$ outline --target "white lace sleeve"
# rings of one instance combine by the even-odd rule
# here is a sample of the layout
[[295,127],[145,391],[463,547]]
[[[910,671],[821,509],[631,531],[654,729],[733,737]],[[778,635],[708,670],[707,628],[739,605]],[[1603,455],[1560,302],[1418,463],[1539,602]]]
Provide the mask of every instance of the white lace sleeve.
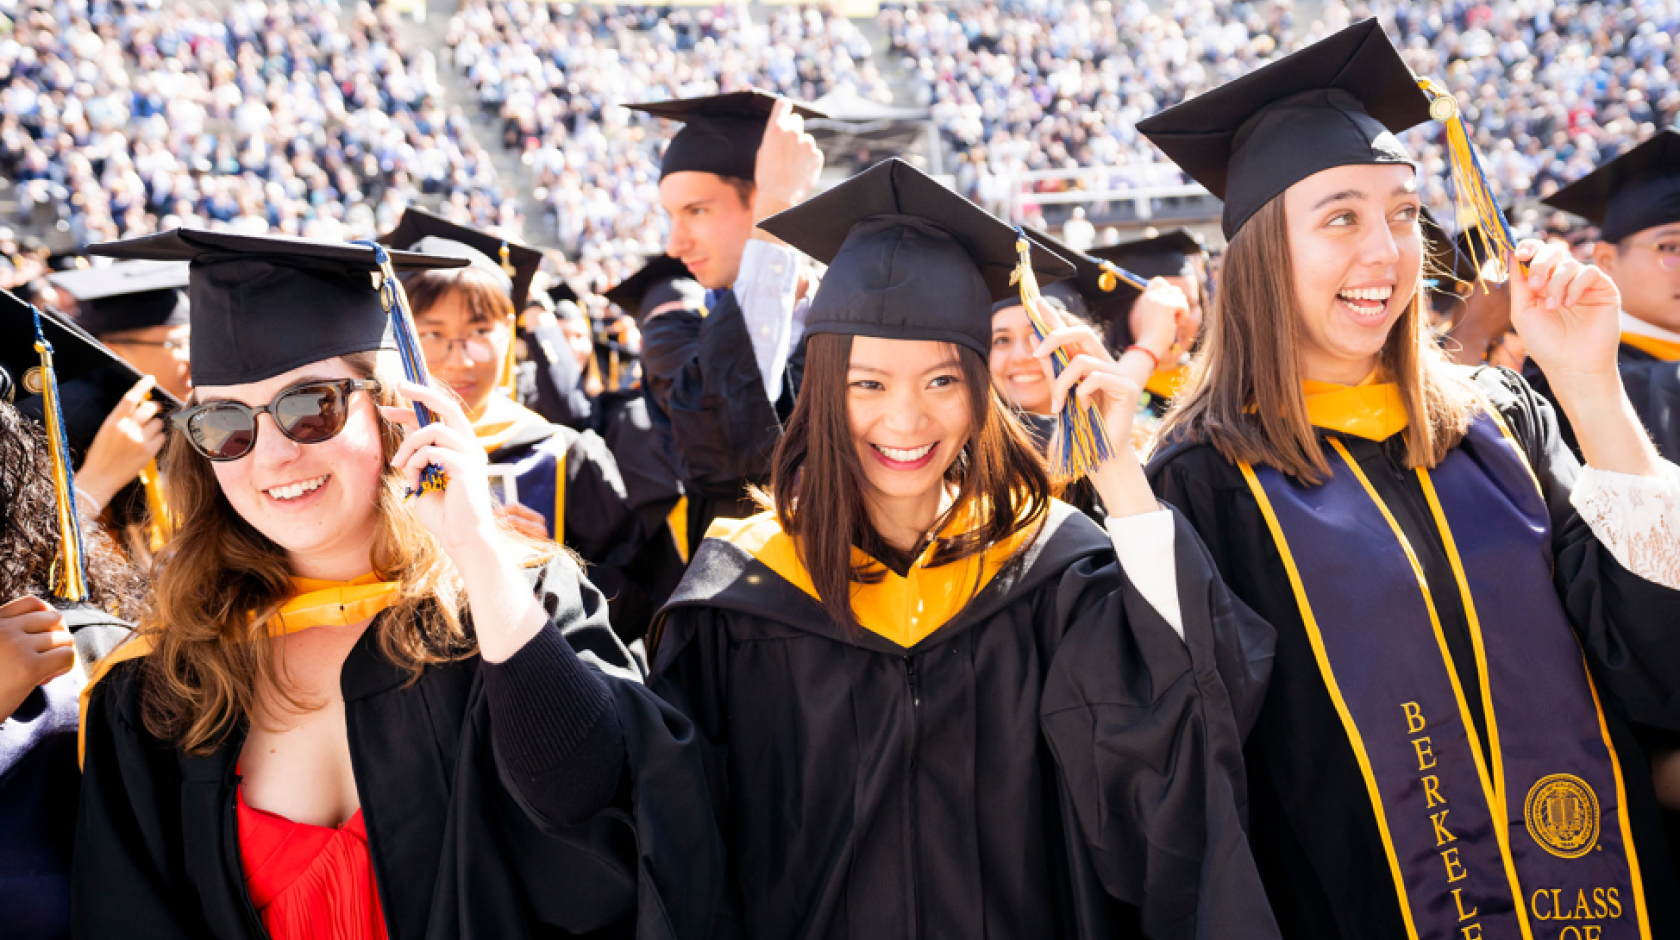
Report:
[[1655,478],[1635,476],[1586,467],[1569,497],[1594,534],[1624,568],[1644,579],[1680,591],[1680,467],[1661,460],[1662,475]]
[[1176,578],[1176,566],[1174,520],[1171,511],[1161,510],[1122,517],[1108,517],[1106,525],[1120,563],[1128,578],[1144,598],[1183,639],[1184,627]]

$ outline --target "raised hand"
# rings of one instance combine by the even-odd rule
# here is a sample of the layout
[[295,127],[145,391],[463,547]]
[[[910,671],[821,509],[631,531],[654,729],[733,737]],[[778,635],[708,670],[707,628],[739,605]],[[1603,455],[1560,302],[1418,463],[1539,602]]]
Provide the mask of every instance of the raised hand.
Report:
[[1146,349],[1157,358],[1159,370],[1170,370],[1178,365],[1176,351],[1181,351],[1193,344],[1200,327],[1200,318],[1192,314],[1188,298],[1183,291],[1163,278],[1153,278],[1127,315],[1134,344]]
[[1515,260],[1526,263],[1526,272],[1516,265],[1511,280],[1511,322],[1529,353],[1555,387],[1568,384],[1576,377],[1603,377],[1616,374],[1620,329],[1620,294],[1613,281],[1598,268],[1575,260],[1565,246],[1525,239],[1515,249]]
[[[436,420],[421,429],[411,407],[383,407],[382,412],[389,421],[405,426],[407,432],[391,463],[401,471],[414,497],[411,501],[412,509],[425,527],[441,540],[446,551],[460,564],[461,553],[477,551],[497,540],[498,517],[489,486],[487,471],[488,461],[459,402],[451,393],[402,381],[397,389],[406,400],[428,406]],[[448,480],[442,492],[419,493],[420,478],[425,466],[434,464],[442,468]]]
[[757,154],[754,175],[755,188],[754,217],[756,222],[803,202],[816,188],[824,163],[824,158],[813,137],[804,131],[803,118],[794,112],[792,102],[784,98],[775,103]]
[[[1059,414],[1071,393],[1081,407],[1094,406],[1101,415],[1115,454],[1090,474],[1090,479],[1109,514],[1120,517],[1159,509],[1131,443],[1132,427],[1143,383],[1154,366],[1147,356],[1135,352],[1116,361],[1092,327],[1082,324],[1070,325],[1048,304],[1040,303],[1039,311],[1050,331],[1035,351],[1052,382],[1051,414]],[[1052,355],[1059,348],[1071,358],[1059,377],[1053,375]]]
[[124,487],[134,480],[160,450],[166,437],[158,403],[148,397],[156,381],[150,376],[144,376],[126,393],[107,416],[89,447],[85,460],[76,475],[76,486],[103,508]]

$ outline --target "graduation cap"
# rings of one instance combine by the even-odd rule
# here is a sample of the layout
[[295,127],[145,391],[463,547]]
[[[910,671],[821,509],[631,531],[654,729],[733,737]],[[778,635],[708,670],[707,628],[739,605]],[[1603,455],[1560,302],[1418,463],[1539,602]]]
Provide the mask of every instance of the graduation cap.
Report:
[[[374,246],[282,236],[250,236],[182,228],[158,234],[91,246],[88,252],[106,257],[190,262],[191,367],[195,383],[201,386],[241,384],[260,381],[312,362],[346,354],[391,347],[391,323],[374,274],[380,270]],[[467,265],[464,259],[391,250],[388,257],[394,269],[453,268]]]
[[1605,163],[1586,176],[1561,189],[1542,202],[1547,205],[1584,218],[1598,226],[1604,241],[1618,242],[1640,231],[1680,221],[1680,130],[1667,128],[1630,150]]
[[173,327],[187,324],[189,320],[187,295],[188,265],[177,261],[130,261],[103,266],[57,272],[46,276],[50,282],[76,299],[78,311],[76,321],[86,330],[96,336],[162,326]]
[[[1075,250],[1037,229],[1023,228],[1029,238],[1052,253],[1068,261],[1075,270],[1071,279],[1041,285],[1041,294],[1060,303],[1067,311],[1082,320],[1095,323],[1104,322],[1127,309],[1146,283],[1134,273],[1095,255]],[[993,313],[1022,304],[1019,298],[1011,297],[993,304]]]
[[[836,333],[959,343],[988,356],[992,303],[1015,295],[1014,276],[1019,259],[1016,230],[902,160],[893,157],[814,198],[763,221],[759,226],[829,267],[808,311],[805,334]],[[1046,281],[1063,280],[1075,273],[1072,264],[1040,245],[1029,247],[1033,274]]]
[[[75,323],[44,309],[40,319],[45,340],[53,347],[60,408],[69,448],[76,454],[85,453],[109,413],[143,376],[140,372]],[[45,422],[46,414],[40,357],[35,348],[35,323],[32,305],[0,290],[0,396],[33,420]],[[181,402],[155,385],[150,396],[169,410],[180,407]]]
[[641,269],[603,293],[608,300],[636,318],[638,322],[644,321],[652,311],[673,301],[682,301],[692,309],[703,309],[705,302],[705,289],[694,280],[682,261],[662,253],[650,259]]
[[378,240],[382,245],[403,250],[463,259],[471,266],[494,277],[498,285],[511,299],[514,311],[523,311],[528,303],[531,284],[542,261],[542,254],[537,250],[482,231],[454,223],[426,210],[409,205],[404,211],[395,228]]
[[1145,279],[1160,277],[1190,277],[1196,274],[1192,259],[1205,253],[1206,248],[1200,237],[1186,228],[1180,227],[1155,236],[1092,249],[1088,252],[1093,257],[1110,262]]
[[[631,109],[685,124],[668,145],[661,163],[661,179],[675,172],[696,171],[749,181],[754,179],[757,153],[772,110],[779,96],[754,89],[718,95],[626,105]],[[794,103],[794,112],[807,119],[829,117],[824,112],[804,104]]]
[[1225,202],[1221,228],[1230,239],[1256,211],[1297,182],[1323,170],[1348,165],[1411,163],[1411,158],[1395,135],[1431,118],[1431,97],[1423,90],[1375,19],[1367,19],[1246,75],[1138,123],[1137,127],[1190,175]]

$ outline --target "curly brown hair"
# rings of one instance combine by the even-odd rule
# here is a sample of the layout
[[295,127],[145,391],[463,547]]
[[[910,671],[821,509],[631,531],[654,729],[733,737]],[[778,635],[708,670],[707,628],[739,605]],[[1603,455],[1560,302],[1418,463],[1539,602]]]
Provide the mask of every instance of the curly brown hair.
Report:
[[[47,434],[44,427],[28,418],[8,403],[0,402],[0,603],[31,593],[63,606],[52,597],[52,578],[61,543]],[[137,620],[145,613],[144,580],[99,526],[83,521],[84,562],[90,596],[87,602],[125,620]]]

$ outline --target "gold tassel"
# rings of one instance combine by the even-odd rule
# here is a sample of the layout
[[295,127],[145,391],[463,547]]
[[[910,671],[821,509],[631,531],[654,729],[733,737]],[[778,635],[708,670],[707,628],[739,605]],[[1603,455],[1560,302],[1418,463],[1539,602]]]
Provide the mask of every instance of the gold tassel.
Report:
[[1472,261],[1476,266],[1480,283],[1480,273],[1491,263],[1491,277],[1500,284],[1510,277],[1507,259],[1515,248],[1515,239],[1488,184],[1462,113],[1452,93],[1425,77],[1419,80],[1419,86],[1430,98],[1430,116],[1443,125],[1452,172],[1455,210],[1460,231],[1475,231],[1467,240]]
[[[1083,478],[1113,456],[1115,449],[1107,434],[1106,427],[1099,412],[1092,405],[1080,409],[1075,395],[1070,393],[1057,420],[1057,428],[1051,460],[1052,476],[1064,482]],[[1024,231],[1017,229],[1018,264],[1011,276],[1011,284],[1018,285],[1023,306],[1038,338],[1042,340],[1051,331],[1040,313],[1039,304],[1042,297],[1031,262],[1031,243]],[[1058,377],[1071,360],[1065,349],[1058,349],[1053,355],[1053,371]]]
[[509,245],[504,239],[500,245],[499,253],[502,270],[511,278],[516,276],[517,272],[515,267],[511,261],[511,250]]
[[60,551],[54,566],[57,570],[51,578],[54,595],[68,602],[84,602],[88,597],[81,530],[77,513],[72,472],[53,362],[53,348],[44,335],[39,311],[32,308],[36,334],[34,347],[41,359],[40,378],[50,453],[50,462],[61,541]]
[[166,542],[173,529],[173,521],[167,511],[163,496],[160,473],[155,460],[152,460],[142,469],[139,478],[145,495],[149,518],[148,535],[148,544],[151,552],[157,553]]
[[504,394],[512,400],[516,395],[519,337],[518,332],[518,315],[516,311],[510,319],[510,334],[507,353],[503,362],[497,385]]

